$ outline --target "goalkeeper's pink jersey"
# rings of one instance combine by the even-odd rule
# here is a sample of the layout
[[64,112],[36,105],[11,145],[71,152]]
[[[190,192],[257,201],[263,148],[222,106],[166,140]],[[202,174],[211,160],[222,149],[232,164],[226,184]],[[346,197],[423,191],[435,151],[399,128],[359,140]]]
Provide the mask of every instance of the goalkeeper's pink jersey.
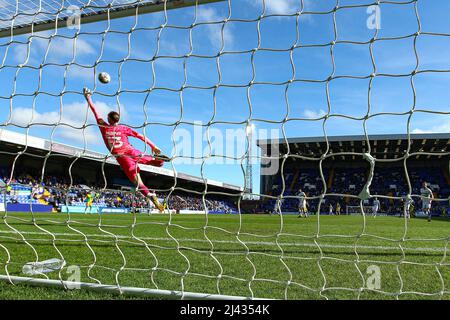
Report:
[[153,152],[155,145],[148,138],[141,134],[124,125],[111,125],[105,122],[99,115],[89,95],[87,98],[89,106],[93,113],[102,135],[105,144],[109,151],[114,155],[122,155],[130,153],[131,151],[136,149],[129,143],[128,136],[137,138],[143,141],[151,147]]
[[99,127],[102,134],[103,139],[106,146],[111,153],[115,155],[127,154],[131,150],[135,148],[129,143],[128,136],[139,138],[140,134],[128,127],[123,125],[104,125]]

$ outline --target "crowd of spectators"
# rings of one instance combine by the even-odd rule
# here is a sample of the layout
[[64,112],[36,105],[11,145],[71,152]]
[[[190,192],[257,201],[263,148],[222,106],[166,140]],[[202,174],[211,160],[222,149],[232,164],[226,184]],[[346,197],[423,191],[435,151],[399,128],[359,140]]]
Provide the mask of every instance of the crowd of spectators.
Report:
[[[106,189],[99,185],[89,185],[80,177],[74,176],[70,179],[53,176],[40,177],[29,173],[21,173],[14,175],[11,180],[8,172],[4,169],[0,169],[0,186],[10,186],[6,200],[12,202],[30,201],[37,204],[41,200],[57,209],[62,205],[84,206],[86,196],[89,192],[94,198],[94,204],[98,206],[117,208],[147,208],[151,206],[148,200],[139,193],[130,190]],[[368,170],[362,168],[348,169],[322,170],[327,184],[327,193],[336,195],[325,196],[321,204],[321,213],[329,213],[331,204],[332,211],[336,214],[336,208],[341,207],[341,214],[345,214],[347,206],[351,207],[360,206],[360,201],[357,197],[366,184],[368,177]],[[285,185],[285,190],[281,204],[281,211],[297,211],[299,201],[294,197],[300,188],[305,192],[306,196],[314,198],[307,201],[309,212],[317,212],[321,194],[323,190],[323,183],[319,171],[311,169],[291,170],[287,167],[284,181]],[[385,168],[376,168],[370,188],[371,195],[380,195],[380,212],[390,214],[397,214],[403,211],[403,201],[395,198],[402,198],[409,192],[408,181],[404,171]],[[173,192],[174,193],[157,192],[157,197],[166,200],[169,208],[175,210],[205,211],[205,207],[210,212],[227,213],[238,212],[233,199],[215,197],[209,194],[203,197],[201,193]],[[436,215],[448,210],[449,203],[450,187],[446,179],[437,167],[425,169],[412,169],[408,173],[413,195],[420,195],[421,185],[423,181],[429,182],[435,198],[443,201],[433,201],[432,212]],[[273,199],[261,202],[254,212],[273,212],[277,202]],[[30,197],[18,197],[10,187],[19,186],[23,188],[28,188]],[[271,195],[278,196],[281,192],[282,181],[281,176],[275,185]],[[413,197],[415,209],[421,209],[421,198]],[[373,198],[364,202],[363,206],[372,206]]]
[[[139,193],[129,189],[106,189],[98,185],[87,184],[81,177],[72,177],[72,182],[68,179],[49,176],[40,177],[29,173],[19,173],[11,178],[6,169],[0,169],[0,186],[9,186],[6,190],[6,202],[46,203],[53,206],[57,211],[62,205],[73,206],[85,206],[86,195],[91,194],[93,197],[93,205],[112,208],[147,208],[151,207],[150,201]],[[209,212],[224,213],[232,213],[237,211],[236,207],[232,201],[227,199],[215,197],[211,195],[206,195],[204,199],[201,194],[182,192],[184,193],[175,192],[171,193],[163,192],[156,192],[157,197],[167,202],[169,209],[178,210],[205,211],[205,207]],[[18,196],[19,189],[25,192],[29,196]]]
[[[449,205],[450,187],[440,168],[415,168],[408,171],[408,179],[403,168],[376,168],[374,174],[370,188],[371,195],[377,195],[380,202],[380,212],[388,214],[398,214],[403,211],[403,200],[394,198],[401,198],[407,195],[410,181],[415,209],[420,210],[422,206],[422,201],[420,197],[422,185],[424,181],[428,182],[436,200],[432,206],[432,213],[437,216],[448,210]],[[346,213],[346,207],[360,206],[359,193],[363,190],[368,180],[369,168],[357,168],[351,169],[343,168],[334,170],[324,169],[323,172],[328,194],[336,194],[325,197],[321,204],[321,213],[330,213],[330,204],[335,214],[338,203],[342,213]],[[317,212],[321,194],[324,192],[323,183],[319,170],[307,169],[292,169],[286,168],[284,181],[286,186],[283,194],[282,211],[297,211],[299,201],[294,197],[300,188],[304,191],[307,197],[317,197],[308,201],[308,208],[310,212]],[[277,201],[273,199],[261,203],[260,211],[273,212]],[[281,192],[282,180],[280,176],[272,192],[272,196],[279,196]],[[373,206],[373,197],[363,202],[363,206]],[[293,181],[296,177],[298,181]]]

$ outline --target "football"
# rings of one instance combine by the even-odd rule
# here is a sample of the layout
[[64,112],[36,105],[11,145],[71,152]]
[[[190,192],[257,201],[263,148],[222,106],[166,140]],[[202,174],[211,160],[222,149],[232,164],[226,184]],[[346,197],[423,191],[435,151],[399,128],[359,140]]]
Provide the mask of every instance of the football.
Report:
[[111,79],[109,74],[105,72],[101,72],[98,77],[99,81],[104,84],[109,83]]

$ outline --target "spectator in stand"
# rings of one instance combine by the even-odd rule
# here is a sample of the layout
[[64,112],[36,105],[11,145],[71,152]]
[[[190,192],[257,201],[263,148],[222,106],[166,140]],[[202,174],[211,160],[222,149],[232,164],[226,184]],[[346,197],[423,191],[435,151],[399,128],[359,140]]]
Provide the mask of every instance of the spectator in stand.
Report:
[[[40,177],[34,176],[27,173],[18,173],[10,182],[8,191],[9,201],[13,202],[17,202],[17,197],[13,196],[12,192],[14,188],[19,186],[29,188],[30,192],[30,196],[28,201],[42,199],[57,208],[61,205],[72,205],[85,206],[84,200],[86,195],[86,190],[100,190],[104,186],[91,185],[81,178],[74,176],[72,182],[65,179],[61,179],[55,176],[44,176],[41,182]],[[206,208],[201,195],[181,194],[172,193],[169,199],[169,208],[177,210],[194,210],[198,211],[207,210],[211,212],[235,212],[237,210],[233,202],[225,198],[217,198],[210,196],[205,200]],[[141,208],[149,208],[149,204],[147,200],[139,194],[120,190],[107,190],[103,191],[97,191],[92,205],[112,207],[121,208],[119,207],[130,208],[134,207]],[[158,198],[166,198],[168,194],[162,193],[157,193]],[[3,176],[9,176],[8,172],[3,172]]]

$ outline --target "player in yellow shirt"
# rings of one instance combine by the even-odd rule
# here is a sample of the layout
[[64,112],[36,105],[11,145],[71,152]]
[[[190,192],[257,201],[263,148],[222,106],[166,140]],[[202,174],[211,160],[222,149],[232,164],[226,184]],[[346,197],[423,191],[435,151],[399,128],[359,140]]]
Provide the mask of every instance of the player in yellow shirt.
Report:
[[93,194],[89,192],[86,196],[85,199],[86,206],[85,209],[85,213],[84,211],[85,215],[89,207],[89,213],[92,213],[92,205],[94,200],[94,196]]

